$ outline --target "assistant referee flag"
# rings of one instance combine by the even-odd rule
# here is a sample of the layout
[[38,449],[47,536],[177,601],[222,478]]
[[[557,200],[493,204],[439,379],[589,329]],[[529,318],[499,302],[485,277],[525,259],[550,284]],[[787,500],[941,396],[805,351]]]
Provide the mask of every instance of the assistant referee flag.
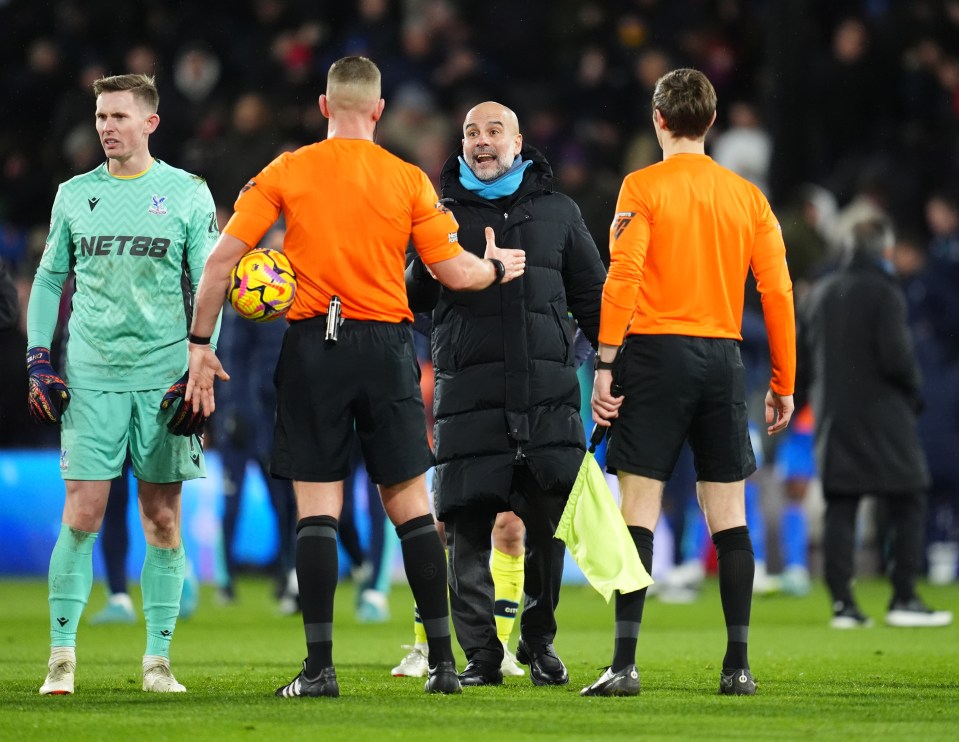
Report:
[[565,542],[573,558],[591,585],[609,602],[616,591],[627,593],[647,587],[654,582],[641,562],[627,526],[595,458],[595,449],[606,434],[607,428],[595,426],[590,443],[554,536]]

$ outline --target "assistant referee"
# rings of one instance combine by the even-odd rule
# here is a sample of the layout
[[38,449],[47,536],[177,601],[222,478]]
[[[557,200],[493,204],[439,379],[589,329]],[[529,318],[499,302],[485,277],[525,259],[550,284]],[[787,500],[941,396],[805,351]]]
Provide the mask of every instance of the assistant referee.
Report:
[[[660,514],[664,481],[670,477],[684,440],[688,438],[695,457],[699,498],[718,556],[720,591],[727,631],[727,647],[720,678],[720,693],[738,695],[756,693],[746,656],[755,559],[745,518],[744,480],[757,469],[747,429],[745,373],[739,350],[745,280],[751,268],[761,294],[772,363],[772,378],[765,402],[769,435],[784,431],[792,414],[795,373],[795,325],[792,292],[781,231],[766,198],[754,185],[714,163],[705,153],[704,139],[716,116],[716,93],[710,81],[699,70],[677,69],[658,80],[652,97],[652,120],[665,160],[625,177],[610,232],[611,264],[604,288],[596,372],[592,402],[594,421],[607,426],[616,418],[606,460],[610,468],[618,471],[623,513],[643,564],[651,570],[654,530]],[[635,655],[646,590],[616,596],[615,648],[611,667],[592,685],[582,690],[582,695],[636,695],[640,687]],[[623,396],[614,395],[614,379]]]

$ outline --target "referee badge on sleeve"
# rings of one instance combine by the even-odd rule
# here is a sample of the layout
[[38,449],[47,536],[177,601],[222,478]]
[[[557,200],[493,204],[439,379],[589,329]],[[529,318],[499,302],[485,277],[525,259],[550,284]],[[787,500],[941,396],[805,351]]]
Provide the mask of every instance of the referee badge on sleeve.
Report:
[[627,211],[615,213],[612,229],[614,239],[618,239],[628,226],[635,216],[635,212],[628,212]]

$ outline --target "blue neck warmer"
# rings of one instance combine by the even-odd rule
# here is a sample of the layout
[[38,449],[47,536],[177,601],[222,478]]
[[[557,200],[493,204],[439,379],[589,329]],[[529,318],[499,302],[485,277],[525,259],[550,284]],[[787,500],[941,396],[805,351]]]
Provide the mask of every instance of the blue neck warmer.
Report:
[[494,181],[488,182],[480,181],[466,163],[461,155],[458,159],[460,164],[459,171],[459,179],[464,188],[488,200],[492,200],[513,194],[519,188],[526,168],[532,164],[531,159],[523,162],[521,156],[517,155],[512,165],[508,171]]

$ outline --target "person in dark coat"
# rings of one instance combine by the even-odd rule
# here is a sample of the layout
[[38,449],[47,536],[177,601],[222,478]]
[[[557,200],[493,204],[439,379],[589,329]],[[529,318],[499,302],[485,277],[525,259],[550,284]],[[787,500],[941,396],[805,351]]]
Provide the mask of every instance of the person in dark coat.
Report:
[[494,590],[489,568],[491,530],[498,512],[513,510],[526,526],[525,597],[517,659],[530,667],[531,680],[538,685],[567,684],[567,670],[554,651],[555,615],[563,569],[564,544],[552,538],[584,455],[585,439],[580,410],[580,390],[574,362],[575,321],[594,347],[597,341],[599,313],[605,269],[576,203],[553,190],[551,166],[537,150],[524,144],[515,113],[501,104],[487,101],[470,110],[465,119],[462,157],[451,156],[441,174],[442,207],[450,210],[458,222],[460,244],[481,256],[488,241],[526,251],[527,273],[522,280],[471,294],[445,289],[431,279],[418,257],[407,268],[407,289],[413,311],[433,311],[432,354],[435,371],[434,416],[436,515],[445,524],[450,566],[450,600],[454,626],[469,663],[461,675],[463,685],[500,684],[503,653],[494,622]]
[[800,313],[801,344],[815,419],[816,455],[826,501],[824,542],[826,582],[833,602],[833,628],[869,626],[872,622],[860,611],[852,592],[856,516],[861,497],[868,494],[885,497],[895,533],[892,541],[893,593],[885,623],[894,626],[943,626],[952,622],[951,612],[930,610],[916,594],[915,585],[921,566],[926,489],[930,481],[927,463],[917,435],[917,417],[922,408],[921,378],[907,323],[905,300],[889,269],[894,236],[887,221],[872,219],[854,226],[841,269],[816,283]]

